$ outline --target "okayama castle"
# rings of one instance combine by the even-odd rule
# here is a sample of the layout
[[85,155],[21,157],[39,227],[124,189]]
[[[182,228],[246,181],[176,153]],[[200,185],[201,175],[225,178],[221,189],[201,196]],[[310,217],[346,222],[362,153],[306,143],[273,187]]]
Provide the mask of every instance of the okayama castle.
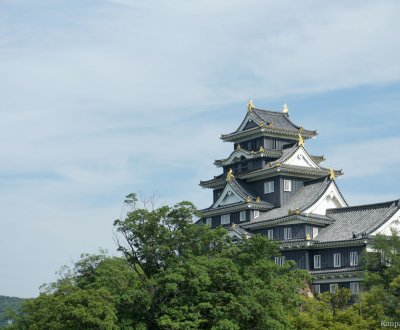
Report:
[[234,143],[233,151],[227,158],[214,161],[215,166],[222,168],[223,173],[209,180],[200,182],[201,187],[213,189],[213,204],[208,208],[202,210],[202,217],[197,223],[209,225],[213,228],[220,226],[226,227],[234,241],[248,238],[255,234],[262,234],[273,240],[279,241],[281,248],[281,256],[275,258],[276,264],[282,264],[287,260],[294,260],[299,268],[308,270],[313,277],[312,288],[314,293],[329,291],[334,292],[339,287],[349,288],[354,295],[359,291],[362,272],[359,262],[361,253],[368,248],[370,238],[379,233],[390,235],[392,227],[400,230],[400,200],[375,204],[355,206],[349,206],[336,183],[335,179],[343,174],[340,170],[329,169],[322,166],[325,157],[308,154],[305,145],[305,140],[315,137],[318,133],[313,130],[308,130],[294,124],[289,118],[289,112],[286,104],[281,112],[274,112],[255,108],[250,100],[248,104],[247,114],[237,130],[221,137],[222,141]]

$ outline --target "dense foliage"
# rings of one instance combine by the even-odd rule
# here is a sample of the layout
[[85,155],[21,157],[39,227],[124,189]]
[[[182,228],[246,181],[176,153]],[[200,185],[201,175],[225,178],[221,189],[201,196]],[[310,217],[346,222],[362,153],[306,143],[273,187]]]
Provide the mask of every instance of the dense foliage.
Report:
[[8,315],[13,311],[16,312],[18,311],[21,304],[24,299],[15,297],[4,296],[0,296],[0,326],[4,326],[7,325],[7,322],[9,319]]
[[[308,274],[294,267],[293,263],[287,261],[283,267],[273,263],[273,256],[279,255],[279,245],[261,236],[255,236],[234,245],[223,228],[212,230],[207,226],[197,226],[191,222],[197,211],[190,202],[182,202],[172,207],[166,206],[154,209],[136,208],[136,196],[132,193],[126,201],[132,208],[124,219],[116,220],[115,225],[120,235],[119,249],[123,257],[109,257],[102,251],[94,255],[85,255],[75,264],[73,269],[64,269],[60,280],[44,287],[39,297],[25,302],[15,318],[14,329],[226,329],[376,329],[381,319],[388,320],[398,316],[399,306],[399,266],[397,256],[398,239],[395,235],[393,241],[379,237],[376,242],[376,252],[365,259],[369,269],[366,279],[367,291],[354,301],[348,289],[338,290],[336,294],[324,293],[314,299],[306,296],[309,279]],[[375,257],[381,252],[386,257],[382,262]]]

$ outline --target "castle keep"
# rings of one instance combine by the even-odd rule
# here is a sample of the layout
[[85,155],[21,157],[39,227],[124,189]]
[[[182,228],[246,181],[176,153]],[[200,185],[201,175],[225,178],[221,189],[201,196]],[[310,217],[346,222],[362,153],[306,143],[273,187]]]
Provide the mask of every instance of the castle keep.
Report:
[[213,228],[220,226],[226,227],[234,240],[246,239],[255,234],[262,234],[273,240],[279,241],[282,255],[275,258],[275,263],[282,264],[287,260],[294,260],[299,268],[308,270],[312,276],[314,293],[329,291],[333,292],[339,287],[348,287],[354,295],[359,292],[361,278],[360,255],[368,247],[371,237],[378,233],[391,234],[391,228],[400,229],[400,204],[398,200],[382,203],[349,207],[335,180],[344,173],[339,170],[323,167],[324,156],[309,154],[305,147],[306,141],[317,136],[317,131],[301,128],[289,119],[289,110],[285,104],[282,113],[255,108],[250,100],[248,104],[247,114],[236,131],[221,136],[223,142],[233,142],[233,151],[226,159],[215,160],[214,164],[222,169],[222,173],[209,180],[199,182],[201,187],[213,189],[213,201],[210,207],[202,210],[203,217],[197,223],[209,225]]

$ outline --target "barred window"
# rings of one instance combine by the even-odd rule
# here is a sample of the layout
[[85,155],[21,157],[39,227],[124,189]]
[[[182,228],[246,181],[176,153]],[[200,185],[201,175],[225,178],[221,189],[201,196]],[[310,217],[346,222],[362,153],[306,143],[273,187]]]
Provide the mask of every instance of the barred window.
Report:
[[357,266],[358,264],[358,252],[350,252],[350,266]]
[[269,239],[273,240],[274,236],[273,238],[273,229],[269,229],[267,235],[268,233],[268,239]]
[[321,255],[314,255],[314,268],[321,268]]
[[292,239],[292,229],[291,227],[287,227],[285,228],[284,229],[284,240],[287,240]]
[[359,282],[351,282],[350,285],[350,289],[352,294],[355,295],[353,294],[358,294],[359,292]]
[[281,266],[283,265],[285,261],[285,257],[283,256],[279,257],[275,257],[275,263],[280,266]]
[[330,292],[332,293],[336,293],[336,292],[338,288],[338,283],[334,283],[330,284]]
[[223,214],[225,215],[221,215],[221,224],[230,224],[230,214]]
[[273,193],[274,191],[274,181],[268,181],[264,183],[264,192],[265,194],[269,193]]
[[241,211],[240,214],[240,221],[246,221],[247,220],[246,217],[247,219],[246,215],[246,211]]
[[319,294],[320,292],[320,285],[318,284],[314,285],[312,285],[312,290],[314,294]]
[[291,182],[291,180],[284,180],[284,191],[288,192],[292,191]]
[[212,218],[206,218],[206,225],[211,226],[212,226]]
[[333,258],[334,256],[334,267],[341,267],[341,253],[334,253]]

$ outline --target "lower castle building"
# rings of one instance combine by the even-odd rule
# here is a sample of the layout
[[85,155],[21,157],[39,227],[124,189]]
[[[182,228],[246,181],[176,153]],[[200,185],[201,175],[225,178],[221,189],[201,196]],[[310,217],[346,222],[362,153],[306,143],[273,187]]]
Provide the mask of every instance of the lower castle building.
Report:
[[400,200],[382,203],[356,206],[349,206],[334,179],[344,174],[340,170],[328,169],[320,164],[326,159],[322,156],[308,154],[305,148],[305,141],[316,136],[317,132],[313,130],[307,130],[294,124],[289,118],[289,112],[286,104],[281,112],[268,111],[255,108],[250,100],[248,105],[247,114],[237,130],[220,138],[225,142],[231,142],[235,145],[232,152],[226,159],[216,160],[214,164],[222,169],[222,173],[209,180],[200,182],[201,187],[213,189],[213,201],[210,207],[202,210],[202,217],[197,223],[209,225],[213,228],[220,226],[226,227],[234,240],[241,240],[255,234],[262,234],[273,240],[279,241],[282,255],[275,258],[276,264],[282,264],[287,260],[294,260],[298,267],[309,271],[313,279],[312,288],[314,293],[329,291],[334,292],[339,287],[349,288],[353,294],[359,293],[362,271],[360,264],[360,257],[363,251],[368,248],[371,238],[378,233],[391,235],[391,228],[400,229]]

